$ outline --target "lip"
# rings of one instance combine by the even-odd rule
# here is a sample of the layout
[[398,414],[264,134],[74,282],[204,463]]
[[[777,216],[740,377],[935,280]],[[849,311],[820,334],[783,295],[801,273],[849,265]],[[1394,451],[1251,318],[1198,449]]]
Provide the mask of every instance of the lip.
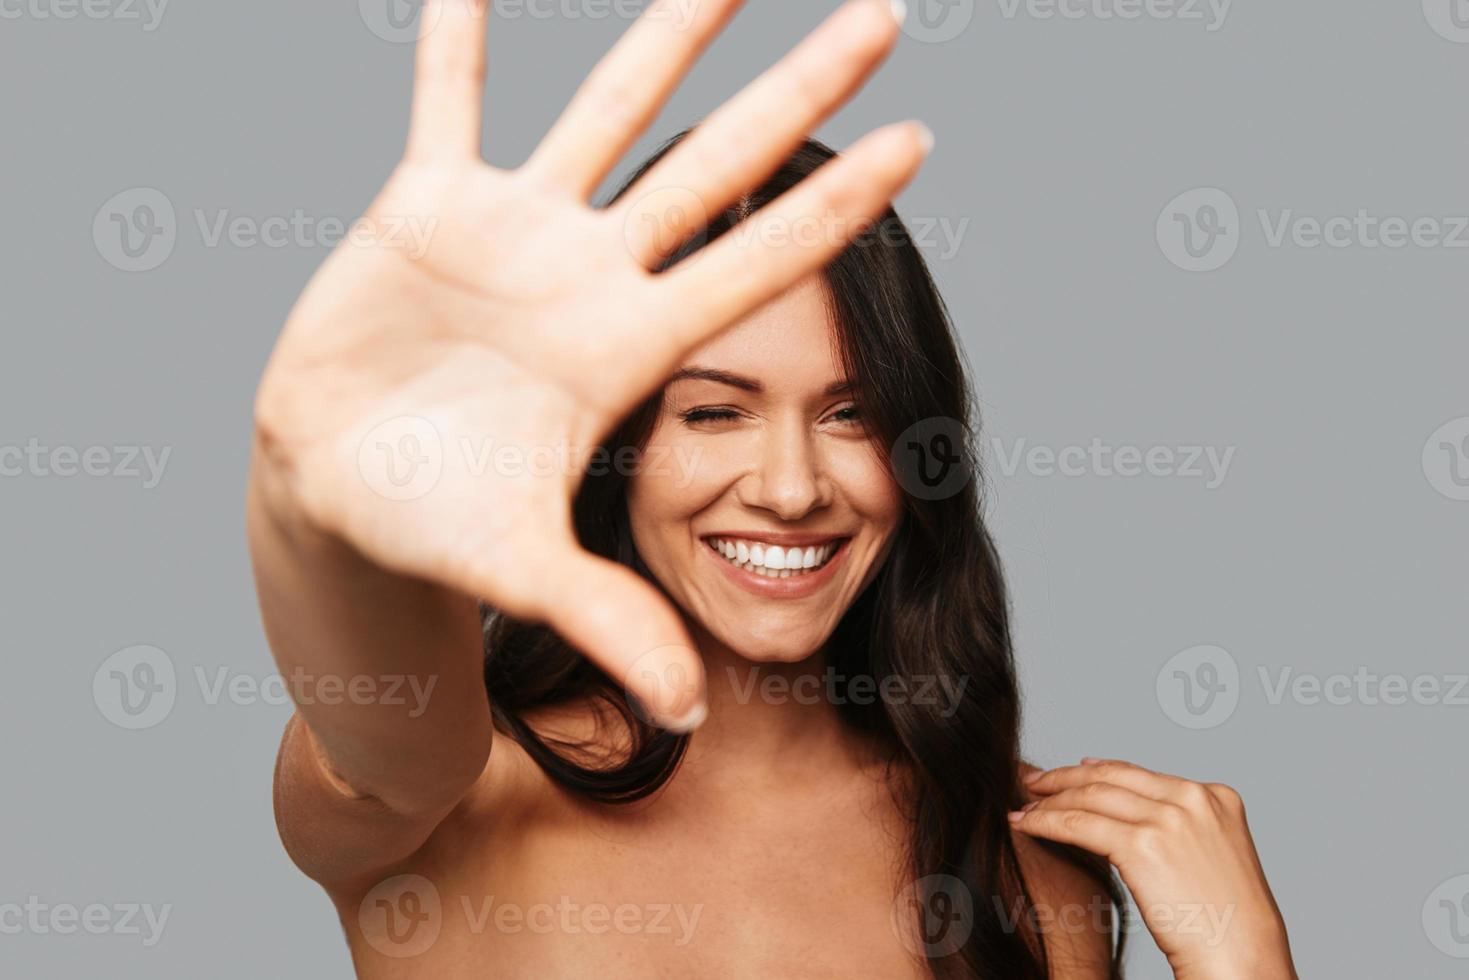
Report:
[[831,533],[819,534],[807,532],[742,530],[725,529],[700,534],[701,539],[719,538],[726,539],[740,539],[788,547],[795,546],[804,547],[818,545],[837,540],[845,541],[851,536]]
[[[732,583],[750,593],[764,598],[779,599],[801,599],[815,594],[833,579],[837,568],[845,559],[851,541],[850,537],[808,534],[789,532],[781,533],[720,532],[700,537],[701,549]],[[760,541],[783,546],[811,546],[837,540],[838,544],[835,551],[820,569],[797,577],[783,578],[772,578],[739,568],[727,560],[713,548],[709,538],[737,538]]]

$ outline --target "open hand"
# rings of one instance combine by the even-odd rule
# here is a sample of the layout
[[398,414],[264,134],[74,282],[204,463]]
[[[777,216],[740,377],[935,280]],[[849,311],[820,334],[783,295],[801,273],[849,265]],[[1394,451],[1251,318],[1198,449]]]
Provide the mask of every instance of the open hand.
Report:
[[[631,570],[582,551],[573,532],[570,507],[591,450],[699,344],[831,261],[846,243],[761,234],[727,236],[663,273],[653,272],[705,215],[715,216],[775,170],[814,126],[845,102],[895,43],[899,29],[887,0],[850,0],[789,56],[709,117],[611,208],[593,209],[587,200],[648,125],[692,63],[738,8],[738,0],[657,0],[589,77],[530,160],[515,171],[495,169],[480,158],[486,0],[427,0],[418,52],[411,132],[404,158],[364,217],[376,239],[347,242],[330,257],[299,300],[270,360],[256,400],[258,444],[272,507],[340,537],[379,565],[481,598],[514,617],[547,623],[619,681],[670,728],[692,724],[702,709],[703,672],[677,611]],[[930,140],[921,125],[901,124],[877,130],[749,221],[772,228],[832,216],[831,226],[855,231],[880,214],[919,167]],[[572,461],[558,468],[532,465],[538,454]],[[402,241],[404,227],[428,231],[426,241]]]

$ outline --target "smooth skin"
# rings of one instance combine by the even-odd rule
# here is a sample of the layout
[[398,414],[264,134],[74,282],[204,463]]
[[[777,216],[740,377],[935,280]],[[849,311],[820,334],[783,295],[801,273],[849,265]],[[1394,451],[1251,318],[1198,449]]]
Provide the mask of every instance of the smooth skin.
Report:
[[[854,229],[879,214],[918,170],[932,137],[912,123],[878,129],[755,217],[756,234],[720,240],[663,275],[652,272],[697,214],[714,214],[760,183],[812,129],[849,99],[897,41],[898,27],[886,0],[850,0],[787,57],[719,109],[614,207],[594,210],[587,201],[650,123],[693,62],[735,12],[739,0],[657,1],[595,69],[530,160],[513,172],[488,167],[481,157],[486,10],[483,0],[428,0],[406,154],[363,219],[380,240],[343,244],[318,272],[292,312],[260,383],[246,517],[266,635],[299,708],[284,734],[276,774],[276,819],[289,854],[336,902],[360,976],[586,976],[612,962],[632,976],[924,976],[890,922],[906,832],[871,747],[842,728],[831,706],[739,694],[752,666],[794,680],[820,670],[820,645],[884,557],[899,499],[871,446],[845,421],[830,320],[817,274],[846,243],[761,233],[805,223]],[[557,790],[514,742],[494,737],[482,676],[480,598],[518,619],[549,624],[670,728],[702,727],[677,778],[655,800],[623,809],[594,806]],[[708,380],[674,382],[667,395],[674,406],[734,405],[736,416],[712,426],[665,414],[654,440],[702,449],[690,483],[640,473],[631,494],[637,543],[677,604],[626,569],[580,550],[569,517],[582,468],[483,465],[485,447],[589,449],[681,367],[740,374],[761,390],[713,391]],[[799,610],[737,592],[699,548],[705,531],[742,529],[850,534],[850,562]],[[1027,835],[1058,836],[1035,808],[1018,826],[1021,855],[1037,902],[1056,908],[1093,903],[1091,883],[1030,845]],[[1104,976],[1105,936],[1066,929],[1046,934],[1060,978]],[[440,903],[432,941],[409,952],[374,930],[384,911],[419,915],[426,881]],[[1161,847],[1135,855],[1096,838],[1130,882],[1169,881]],[[599,743],[608,734],[585,705],[538,715],[538,727]],[[430,486],[408,495],[377,451],[398,448],[435,466]],[[426,249],[407,248],[392,233],[406,218],[431,231]],[[1244,902],[1269,894],[1221,878],[1213,897]],[[1217,860],[1253,852],[1246,833],[1215,840]],[[604,917],[633,904],[645,928],[610,927]],[[534,911],[573,903],[548,931]],[[1221,976],[1184,950],[1190,977]]]
[[[819,654],[843,616],[879,570],[902,514],[901,491],[889,473],[887,459],[869,437],[841,370],[825,281],[814,275],[692,354],[666,388],[663,406],[649,440],[649,456],[689,463],[666,473],[650,467],[630,480],[629,519],[639,554],[691,624],[702,658],[716,682],[751,675],[750,665],[795,664]],[[844,554],[835,563],[831,581],[809,596],[774,599],[752,593],[731,579],[726,561],[711,550],[707,538],[718,535],[769,540],[787,534],[845,539]]]

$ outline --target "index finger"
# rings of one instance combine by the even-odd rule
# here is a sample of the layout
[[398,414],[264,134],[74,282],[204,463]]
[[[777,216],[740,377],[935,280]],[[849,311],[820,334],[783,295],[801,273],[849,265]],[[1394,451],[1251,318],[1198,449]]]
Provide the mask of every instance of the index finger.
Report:
[[1063,791],[1092,783],[1105,782],[1124,787],[1149,798],[1161,801],[1167,798],[1170,788],[1169,777],[1120,761],[1099,761],[1093,763],[1055,768],[1033,776],[1026,781],[1026,789],[1038,796],[1051,796]]

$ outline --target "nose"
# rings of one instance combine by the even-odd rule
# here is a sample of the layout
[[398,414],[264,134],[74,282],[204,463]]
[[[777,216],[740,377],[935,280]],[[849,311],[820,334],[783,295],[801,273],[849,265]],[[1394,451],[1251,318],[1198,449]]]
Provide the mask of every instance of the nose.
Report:
[[794,521],[831,502],[831,486],[822,466],[821,453],[809,428],[800,421],[766,430],[761,436],[751,470],[739,485],[738,497],[745,505],[770,511],[782,520]]

